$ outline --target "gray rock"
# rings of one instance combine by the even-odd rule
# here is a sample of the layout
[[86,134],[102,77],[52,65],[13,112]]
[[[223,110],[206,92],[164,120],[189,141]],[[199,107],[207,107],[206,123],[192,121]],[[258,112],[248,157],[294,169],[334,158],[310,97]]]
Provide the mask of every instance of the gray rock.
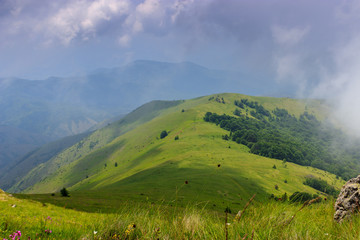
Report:
[[341,222],[346,218],[350,217],[353,213],[358,211],[360,208],[360,175],[355,178],[350,179],[342,188],[337,199],[335,203],[335,209],[334,220],[340,223]]

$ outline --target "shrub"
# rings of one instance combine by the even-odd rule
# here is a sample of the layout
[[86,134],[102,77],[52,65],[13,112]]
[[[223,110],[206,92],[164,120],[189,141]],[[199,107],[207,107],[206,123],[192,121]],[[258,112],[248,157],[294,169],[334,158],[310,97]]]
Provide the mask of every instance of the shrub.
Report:
[[307,185],[315,189],[328,194],[336,197],[338,195],[338,191],[332,186],[328,184],[325,180],[318,179],[313,177],[307,177],[303,184]]
[[313,197],[310,193],[304,192],[295,192],[289,197],[289,201],[293,203],[296,202],[303,202],[313,199]]
[[179,140],[179,136],[177,136],[179,135],[175,136],[174,140]]
[[64,188],[60,190],[61,196],[64,197],[69,197],[69,193],[67,189],[64,187]]
[[166,130],[162,131],[160,135],[160,139],[161,139],[165,138],[168,134]]

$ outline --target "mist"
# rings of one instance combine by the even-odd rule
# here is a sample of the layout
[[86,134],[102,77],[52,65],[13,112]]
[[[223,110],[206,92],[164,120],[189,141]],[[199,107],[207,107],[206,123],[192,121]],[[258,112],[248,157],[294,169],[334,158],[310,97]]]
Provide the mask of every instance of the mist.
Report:
[[[90,1],[86,0],[64,1],[60,4],[45,0],[16,1],[2,0],[0,8],[0,66],[0,77],[21,77],[31,79],[45,79],[51,76],[68,76],[83,75],[99,68],[108,68],[124,66],[138,59],[144,59],[168,62],[184,62],[189,61],[211,69],[225,70],[239,73],[239,82],[232,82],[229,89],[240,89],[241,94],[241,87],[244,83],[243,76],[260,86],[267,86],[268,90],[260,94],[275,96],[289,96],[301,98],[325,98],[334,108],[333,117],[347,128],[349,132],[360,134],[360,128],[356,121],[360,116],[360,110],[357,106],[358,100],[360,61],[357,56],[360,49],[360,31],[357,25],[360,14],[360,4],[356,1],[290,1],[282,0],[268,1],[206,0],[202,1],[186,0],[167,1],[163,0],[100,0]],[[166,84],[166,80],[160,78],[151,83],[152,87],[144,96],[151,96],[157,87]]]

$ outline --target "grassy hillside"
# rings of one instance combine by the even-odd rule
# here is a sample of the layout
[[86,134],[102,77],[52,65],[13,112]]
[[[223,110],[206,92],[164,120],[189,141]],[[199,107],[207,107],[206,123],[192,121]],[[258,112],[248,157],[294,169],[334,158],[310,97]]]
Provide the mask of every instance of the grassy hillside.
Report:
[[[109,124],[100,130],[96,131],[86,138],[82,138],[79,142],[58,154],[53,155],[51,159],[41,163],[33,169],[26,167],[25,170],[29,173],[25,176],[21,176],[20,180],[7,191],[12,192],[19,192],[38,182],[43,180],[48,176],[56,172],[59,168],[72,162],[79,158],[96,150],[104,146],[120,135],[153,118],[160,114],[161,110],[181,103],[181,101],[171,101],[167,102],[163,101],[153,101],[138,108],[120,120],[112,124]],[[27,158],[22,161],[22,165],[30,166],[33,158]],[[13,181],[18,178],[18,174],[13,176],[6,176],[10,179],[6,181]],[[45,146],[46,151],[50,149]],[[39,161],[38,157],[36,161]]]
[[[325,119],[327,108],[319,101],[304,101],[285,98],[277,98],[252,97],[236,94],[222,94],[178,102],[166,103],[161,109],[154,112],[148,107],[145,114],[134,115],[139,109],[127,117],[125,122],[118,122],[96,132],[83,141],[73,146],[56,157],[46,165],[40,166],[28,174],[28,179],[33,179],[41,173],[51,170],[47,176],[25,190],[26,193],[47,193],[56,192],[63,187],[67,187],[74,195],[91,199],[89,209],[96,209],[96,205],[104,204],[103,200],[109,197],[118,200],[155,201],[165,201],[171,204],[173,200],[178,204],[184,206],[190,202],[206,203],[207,208],[218,210],[228,206],[237,207],[256,192],[258,199],[266,199],[272,194],[281,197],[285,192],[289,195],[296,191],[303,191],[315,194],[320,192],[303,184],[307,176],[323,179],[329,184],[339,188],[344,182],[340,179],[336,179],[335,175],[310,167],[306,167],[260,156],[249,153],[249,147],[230,141],[226,141],[221,138],[227,131],[203,120],[205,113],[209,111],[221,114],[233,115],[235,99],[244,98],[261,103],[270,111],[276,108],[285,108],[295,116],[299,116],[306,110],[321,119]],[[168,131],[168,137],[160,139],[160,133],[164,130]],[[97,141],[96,147],[90,148],[90,144]],[[81,207],[81,203],[74,203],[76,208]],[[179,139],[175,140],[176,135]]]
[[[41,203],[12,197],[0,192],[0,208],[2,209],[0,217],[0,237],[6,239],[11,234],[18,231],[22,232],[22,238],[40,239],[275,239],[359,239],[360,218],[355,216],[339,225],[332,219],[334,212],[333,201],[325,201],[318,203],[314,203],[303,208],[301,204],[293,204],[271,201],[264,203],[258,201],[256,197],[245,211],[243,205],[237,206],[226,216],[223,210],[218,212],[199,208],[195,205],[191,205],[184,208],[160,204],[127,202],[119,204],[116,213],[90,213],[66,209],[67,206],[58,207],[47,203]],[[236,215],[238,211],[242,211],[242,216],[238,221]],[[77,199],[86,205],[87,198]],[[76,197],[72,196],[68,198],[62,198],[69,200]]]

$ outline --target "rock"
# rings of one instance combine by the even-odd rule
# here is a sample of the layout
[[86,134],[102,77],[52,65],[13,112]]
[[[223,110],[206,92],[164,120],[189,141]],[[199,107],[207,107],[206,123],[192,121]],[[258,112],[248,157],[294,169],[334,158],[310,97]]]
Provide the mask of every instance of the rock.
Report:
[[335,209],[334,220],[340,223],[341,222],[346,218],[350,217],[353,213],[358,211],[360,208],[360,175],[355,178],[350,179],[342,188],[337,199],[335,203]]

